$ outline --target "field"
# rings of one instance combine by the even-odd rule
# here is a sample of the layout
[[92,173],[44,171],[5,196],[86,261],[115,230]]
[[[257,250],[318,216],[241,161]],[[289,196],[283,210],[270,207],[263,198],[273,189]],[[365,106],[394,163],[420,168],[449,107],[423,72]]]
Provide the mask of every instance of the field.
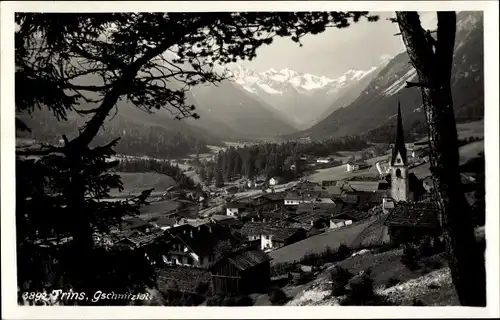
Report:
[[[342,165],[340,166],[318,170],[309,176],[308,179],[315,182],[320,182],[324,180],[344,180],[356,176],[377,176],[378,173],[375,167],[374,167],[356,172],[346,172],[346,165]],[[477,156],[479,152],[484,151],[484,141],[477,141],[460,147],[460,165]],[[429,163],[427,163],[409,170],[413,172],[418,178],[422,179],[430,174],[429,167]],[[388,155],[385,155],[367,160],[366,163],[373,165],[378,161],[385,160],[387,159]],[[472,126],[471,124],[467,124],[468,128]]]
[[144,190],[154,188],[154,193],[159,193],[163,192],[167,189],[175,184],[174,179],[169,176],[161,174],[148,172],[140,173],[118,172],[122,180],[124,190],[119,193],[117,189],[113,189],[111,193],[114,196],[120,196],[133,195],[138,194]]
[[[463,146],[459,148],[460,156],[460,164],[463,164],[469,160],[476,157],[479,152],[484,152],[484,141],[478,141]],[[422,165],[409,170],[412,172],[420,179],[427,177],[430,173],[430,163],[426,163]]]
[[324,180],[344,180],[356,176],[364,176],[366,175],[377,176],[378,172],[374,166],[370,168],[365,170],[361,170],[357,172],[346,172],[346,165],[340,165],[332,168],[320,169],[315,172],[308,177],[308,180],[315,182],[320,182]]
[[[457,126],[457,130],[458,136],[460,139],[471,137],[484,137],[484,120],[480,120],[471,122],[464,123],[460,123],[455,126]],[[416,142],[422,142],[428,140],[428,139],[429,138],[425,137],[421,139]]]
[[480,120],[478,121],[470,122],[457,124],[457,129],[459,138],[464,138],[472,136],[483,137],[484,137],[484,120]]
[[358,236],[369,226],[376,220],[370,219],[349,226],[319,234],[270,252],[269,254],[272,259],[271,263],[274,264],[286,262],[291,262],[300,260],[303,256],[309,253],[320,253],[329,247],[334,249],[343,244],[350,246],[352,245],[354,241],[358,241]]

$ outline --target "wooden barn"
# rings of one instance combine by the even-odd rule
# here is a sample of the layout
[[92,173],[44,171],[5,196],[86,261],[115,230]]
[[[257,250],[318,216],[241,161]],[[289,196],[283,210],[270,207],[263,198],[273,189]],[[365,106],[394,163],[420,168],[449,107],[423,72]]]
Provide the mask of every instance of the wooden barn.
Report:
[[425,236],[431,236],[433,237],[441,235],[441,230],[439,218],[439,209],[436,203],[430,202],[412,202],[408,203],[404,202],[399,202],[387,217],[384,223],[388,227],[388,231],[391,241],[397,243],[402,243],[413,242]]
[[212,265],[210,269],[211,273],[212,285],[213,294],[232,294],[236,295],[241,294],[249,294],[257,292],[265,292],[268,288],[270,281],[270,262],[271,258],[261,250],[255,247],[244,247],[229,253],[228,253]]

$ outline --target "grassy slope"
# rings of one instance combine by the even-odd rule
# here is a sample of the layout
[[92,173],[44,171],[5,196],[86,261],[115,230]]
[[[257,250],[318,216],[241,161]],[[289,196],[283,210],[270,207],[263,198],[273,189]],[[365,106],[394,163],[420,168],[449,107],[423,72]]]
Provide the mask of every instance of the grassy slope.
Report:
[[[446,267],[446,262],[442,255],[435,255],[433,260],[442,262],[443,268],[429,273],[428,270],[423,269],[411,271],[404,266],[400,261],[402,253],[402,249],[398,249],[376,254],[368,253],[349,258],[337,264],[348,269],[351,273],[356,274],[361,271],[371,267],[374,286],[380,294],[387,297],[394,303],[401,305],[411,305],[413,298],[419,299],[423,301],[425,305],[457,305],[458,301],[449,275],[449,271]],[[329,297],[331,288],[330,277],[331,266],[317,277],[318,278],[309,284],[304,291],[298,294],[289,304],[306,306],[315,305],[338,305],[338,301],[334,298]],[[400,284],[387,288],[389,278],[396,278],[400,280]],[[427,286],[431,283],[439,283],[438,287],[433,289]]]
[[355,241],[360,233],[367,227],[372,224],[374,220],[368,220],[336,230],[334,230],[314,236],[298,242],[270,252],[269,254],[272,259],[272,264],[297,261],[306,254],[311,252],[318,253],[322,252],[329,247],[336,248],[342,244],[351,245],[353,241]]
[[[463,146],[459,148],[460,156],[460,164],[464,164],[469,160],[473,158],[477,157],[479,152],[484,152],[484,141],[478,141]],[[430,174],[430,163],[426,163],[422,165],[411,169],[411,170],[418,178],[422,179]]]
[[153,188],[155,192],[160,192],[165,190],[171,186],[175,185],[175,182],[173,178],[169,176],[161,174],[148,172],[140,173],[118,172],[121,178],[123,183],[124,189],[120,194],[117,189],[113,189],[111,193],[115,196],[118,195],[123,195],[136,194],[141,192],[146,189]]

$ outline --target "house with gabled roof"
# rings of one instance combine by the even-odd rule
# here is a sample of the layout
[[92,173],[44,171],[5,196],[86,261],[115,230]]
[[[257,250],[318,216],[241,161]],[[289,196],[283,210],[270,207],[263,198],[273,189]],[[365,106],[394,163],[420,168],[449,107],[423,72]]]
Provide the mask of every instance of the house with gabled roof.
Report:
[[147,233],[151,231],[151,230],[155,228],[152,224],[138,217],[132,217],[128,218],[123,218],[120,224],[120,228],[122,231],[133,230],[139,231],[145,233]]
[[168,249],[163,256],[163,262],[167,264],[200,267],[205,268],[215,261],[217,247],[223,242],[227,242],[231,243],[235,240],[228,228],[214,223],[204,223],[198,225],[186,224],[167,230],[172,237],[168,243]]
[[231,202],[227,204],[226,205],[226,215],[231,216],[240,216],[241,214],[242,213],[250,209],[250,205],[246,203],[238,202]]
[[263,250],[269,250],[284,246],[303,239],[307,237],[307,231],[303,228],[293,227],[285,223],[281,224],[277,223],[272,223],[270,224],[262,222],[249,222],[244,224],[240,230],[240,232],[249,242],[253,242],[260,238],[260,248]]
[[383,224],[388,227],[388,233],[391,240],[398,243],[413,242],[424,236],[437,236],[441,234],[440,212],[437,203],[430,199],[418,202],[398,202],[389,214]]
[[211,277],[211,285],[214,295],[220,294],[221,295],[231,294],[235,295],[256,293],[259,292],[266,292],[270,283],[270,264],[271,258],[264,252],[258,248],[249,246],[233,250],[225,254],[210,267]]
[[291,192],[287,193],[284,199],[284,205],[288,205],[293,206],[299,205],[301,203],[334,203],[330,196],[326,190],[320,191],[313,191]]

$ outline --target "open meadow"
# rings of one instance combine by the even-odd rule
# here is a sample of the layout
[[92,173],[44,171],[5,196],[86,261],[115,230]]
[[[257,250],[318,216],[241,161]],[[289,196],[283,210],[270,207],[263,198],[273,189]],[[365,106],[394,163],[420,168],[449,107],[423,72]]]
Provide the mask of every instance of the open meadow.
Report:
[[273,264],[298,261],[305,255],[311,253],[320,253],[324,251],[328,248],[336,249],[342,244],[349,246],[358,241],[358,237],[360,233],[376,221],[374,217],[339,229],[331,230],[321,234],[319,234],[270,252],[269,255],[273,260],[270,262]]
[[[480,152],[484,152],[484,141],[478,141],[463,146],[459,148],[460,156],[460,165],[461,165],[474,158],[477,157]],[[419,179],[423,179],[430,174],[430,163],[426,163],[411,169],[410,172],[413,172]]]
[[[355,172],[347,172],[345,164],[331,168],[319,169],[308,177],[309,180],[315,182],[320,182],[324,180],[343,180],[358,176],[377,176],[378,172],[373,165],[378,161],[388,160],[388,155],[384,155],[366,160],[366,162],[373,167]],[[460,147],[459,151],[460,153],[460,165],[475,157],[481,152],[484,152],[484,141],[477,141]],[[429,168],[430,164],[426,163],[417,167],[410,169],[418,178],[422,179],[430,174]]]
[[138,172],[134,173],[128,172],[118,172],[121,178],[123,184],[124,190],[120,193],[116,188],[111,191],[111,196],[127,196],[134,195],[138,194],[144,190],[154,188],[153,194],[160,194],[164,192],[171,186],[175,185],[175,181],[172,177],[162,174],[155,173],[149,172]]

